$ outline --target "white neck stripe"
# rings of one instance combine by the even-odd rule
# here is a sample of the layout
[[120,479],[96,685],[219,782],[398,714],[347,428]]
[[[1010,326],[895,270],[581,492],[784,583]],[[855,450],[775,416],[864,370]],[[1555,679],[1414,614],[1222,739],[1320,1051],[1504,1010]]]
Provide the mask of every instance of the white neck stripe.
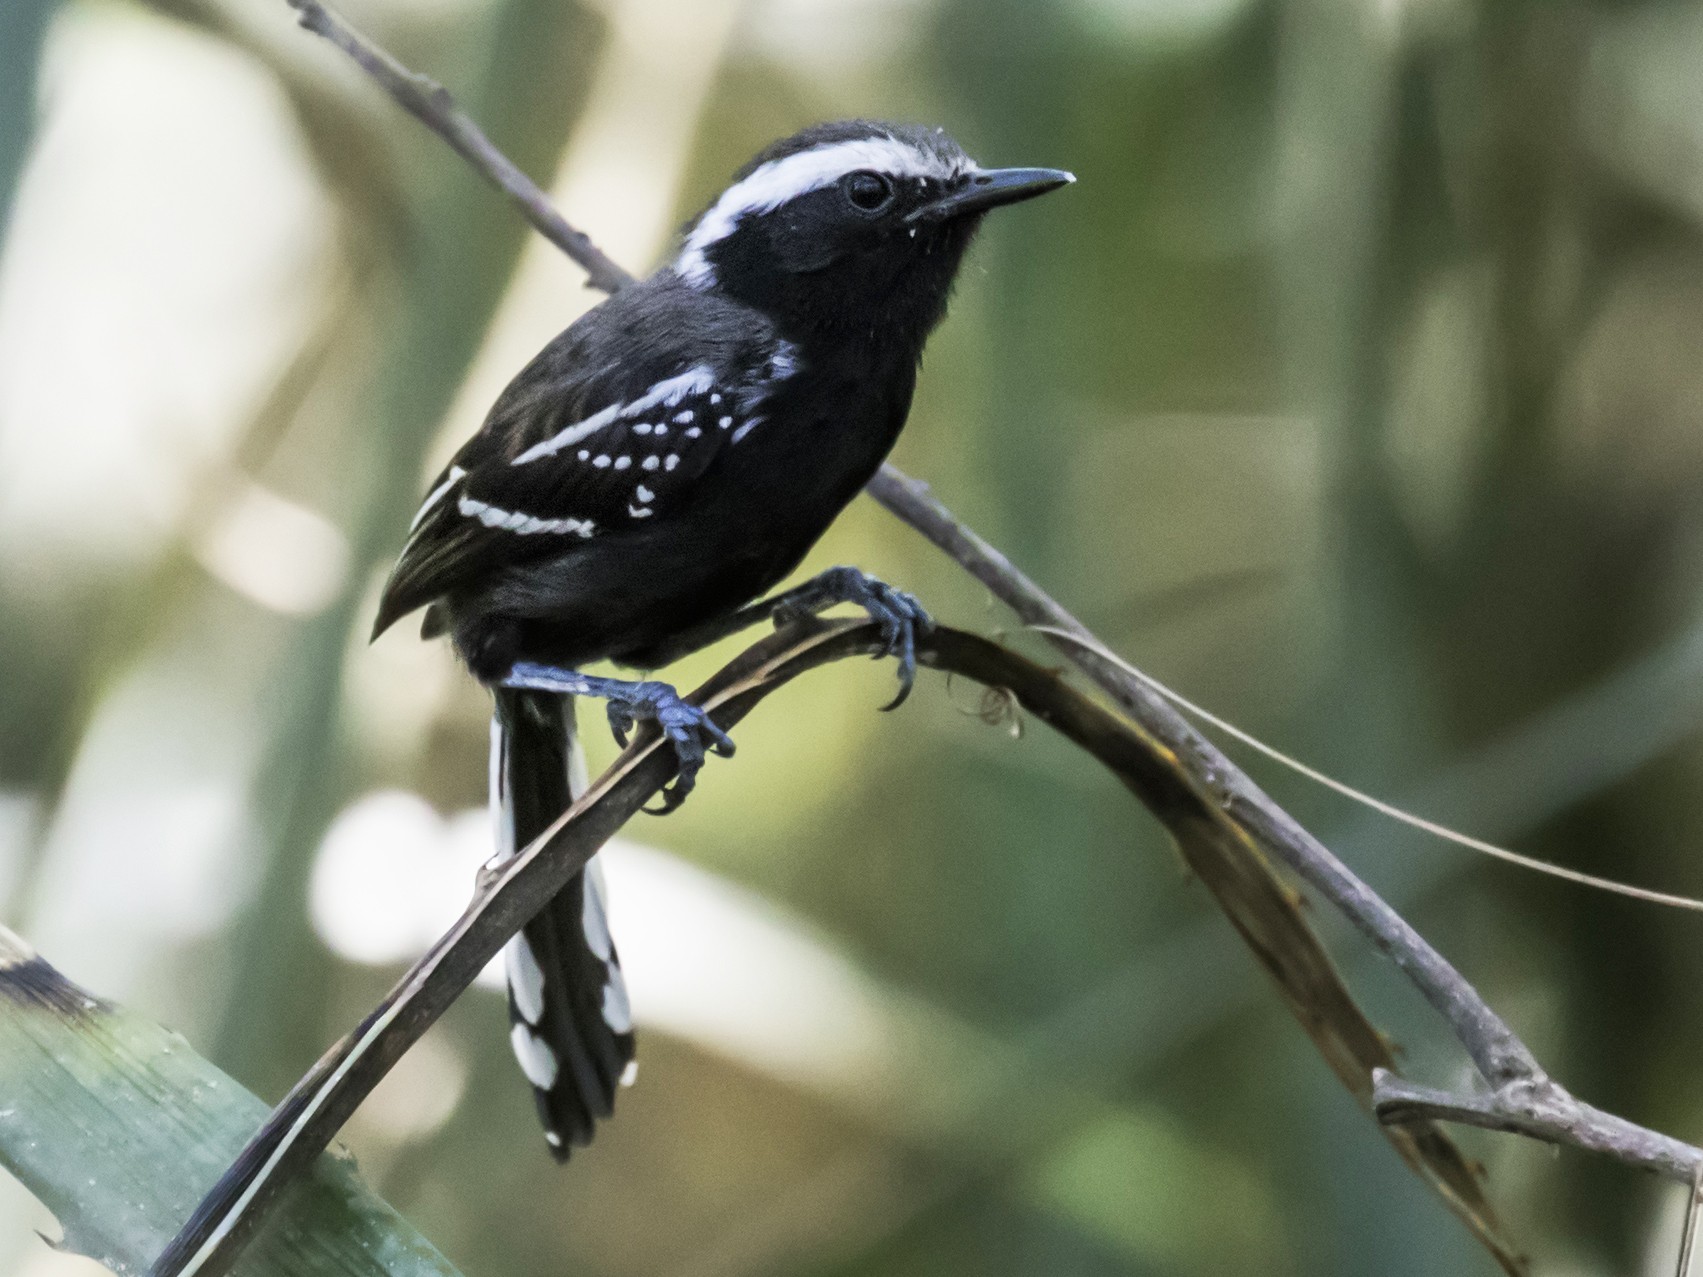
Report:
[[967,161],[953,161],[892,137],[880,136],[823,145],[766,163],[726,190],[697,222],[675,264],[676,273],[693,285],[703,288],[713,281],[713,272],[704,254],[708,248],[734,232],[742,217],[769,211],[803,194],[828,186],[854,171],[871,170],[899,178],[916,177],[947,180],[975,167]]

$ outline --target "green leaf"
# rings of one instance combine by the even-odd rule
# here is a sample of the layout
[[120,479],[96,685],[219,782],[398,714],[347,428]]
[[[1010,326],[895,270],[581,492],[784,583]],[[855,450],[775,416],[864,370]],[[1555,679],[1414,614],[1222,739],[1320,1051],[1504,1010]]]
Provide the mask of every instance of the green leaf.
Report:
[[[18,937],[0,927],[0,1162],[55,1214],[63,1232],[62,1248],[92,1257],[121,1274],[143,1274],[268,1113],[267,1105],[192,1051],[179,1035],[94,997],[67,980]],[[235,1272],[248,1275],[377,1274],[405,1277],[456,1272],[426,1239],[362,1183],[350,1155],[336,1150],[326,1153],[244,1255]]]

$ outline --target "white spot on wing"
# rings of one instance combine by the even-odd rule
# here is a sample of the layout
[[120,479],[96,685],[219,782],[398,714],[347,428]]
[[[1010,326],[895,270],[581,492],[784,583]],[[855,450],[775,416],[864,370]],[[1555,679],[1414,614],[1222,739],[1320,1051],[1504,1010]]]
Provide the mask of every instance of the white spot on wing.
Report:
[[635,487],[635,495],[639,501],[647,503],[651,502],[655,500],[655,494],[643,484],[640,484]]
[[555,453],[578,442],[613,422],[621,412],[624,405],[614,404],[567,428],[551,438],[533,446],[516,456],[511,464],[520,465]]
[[636,1081],[638,1074],[638,1060],[630,1059],[624,1068],[619,1080],[619,1085],[623,1087],[631,1087]]
[[714,372],[708,365],[697,365],[680,374],[655,383],[645,394],[629,403],[613,404],[520,453],[510,464],[521,465],[549,456],[586,438],[617,420],[640,417],[656,406],[673,407],[688,396],[706,393],[714,384]]
[[[526,1077],[537,1089],[548,1090],[553,1086],[558,1075],[559,1065],[552,1048],[533,1033],[525,1023],[516,1023],[511,1028],[511,1046]],[[604,1019],[608,1022],[607,991],[606,987]]]
[[660,464],[660,458],[654,455],[645,456],[641,464],[643,469],[647,471],[651,471],[657,469]]
[[595,526],[593,520],[572,518],[542,519],[519,512],[510,512],[463,494],[458,500],[457,509],[464,517],[477,518],[484,526],[512,531],[520,535],[530,535],[540,533],[575,534],[588,539],[593,533]]

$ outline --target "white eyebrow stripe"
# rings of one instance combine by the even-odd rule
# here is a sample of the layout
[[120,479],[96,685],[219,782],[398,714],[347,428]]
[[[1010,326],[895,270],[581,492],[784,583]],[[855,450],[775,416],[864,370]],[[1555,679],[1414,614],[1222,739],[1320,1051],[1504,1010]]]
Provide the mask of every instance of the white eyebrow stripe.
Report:
[[433,507],[448,491],[457,482],[466,475],[466,470],[460,466],[452,465],[443,481],[427,495],[410,525],[410,532],[416,530],[421,522]]
[[715,384],[715,371],[707,365],[697,365],[678,375],[656,383],[641,397],[628,403],[612,404],[580,422],[566,428],[554,436],[527,449],[513,459],[511,465],[521,465],[551,455],[580,441],[620,419],[639,416],[658,406],[672,407],[687,397],[707,393]]
[[697,288],[713,282],[713,273],[704,252],[712,245],[733,233],[742,217],[771,210],[805,193],[828,186],[850,172],[869,169],[894,177],[948,179],[975,168],[969,161],[952,161],[888,135],[825,144],[766,163],[727,189],[694,225],[675,264],[676,274]]

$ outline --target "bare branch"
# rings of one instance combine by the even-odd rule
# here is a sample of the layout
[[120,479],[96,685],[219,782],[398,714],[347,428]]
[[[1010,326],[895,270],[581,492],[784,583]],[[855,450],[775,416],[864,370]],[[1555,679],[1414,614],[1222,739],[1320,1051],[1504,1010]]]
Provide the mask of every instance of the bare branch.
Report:
[[632,281],[633,277],[598,248],[588,237],[565,220],[542,190],[490,142],[478,125],[458,107],[450,93],[433,79],[407,68],[316,0],[286,0],[298,13],[300,26],[332,42],[374,79],[396,102],[432,130],[520,209],[529,223],[587,272],[587,285],[611,294]]
[[1647,1129],[1580,1101],[1551,1079],[1517,1080],[1483,1094],[1463,1095],[1414,1084],[1381,1069],[1374,1073],[1374,1111],[1381,1122],[1397,1125],[1420,1120],[1432,1120],[1470,1125],[1524,1136],[1555,1145],[1566,1145],[1609,1155],[1623,1163],[1691,1184],[1703,1166],[1703,1150]]
[[[461,919],[402,979],[357,1029],[328,1052],[271,1115],[153,1267],[154,1277],[219,1277],[277,1203],[280,1190],[325,1147],[365,1095],[506,942],[672,774],[674,762],[651,733],[627,750],[575,805],[521,854],[492,872]],[[938,626],[917,644],[920,664],[998,689],[1105,766],[1170,829],[1186,860],[1254,950],[1332,1066],[1358,1091],[1377,1067],[1394,1064],[1387,1044],[1359,1011],[1283,880],[1258,856],[1209,792],[1193,784],[1162,745],[1049,670],[984,639]],[[805,621],[759,641],[693,695],[727,729],[770,693],[812,667],[879,648],[879,630],[870,623]],[[1518,1270],[1464,1159],[1441,1134],[1422,1125],[1385,1130],[1404,1158],[1431,1181],[1510,1272]]]
[[960,564],[1114,698],[1143,727],[1173,751],[1180,762],[1266,847],[1340,910],[1381,951],[1390,957],[1448,1022],[1486,1080],[1494,1085],[1544,1076],[1532,1053],[1451,964],[1390,906],[1265,793],[1062,606],[928,493],[927,486],[888,466],[868,485],[870,494]]

